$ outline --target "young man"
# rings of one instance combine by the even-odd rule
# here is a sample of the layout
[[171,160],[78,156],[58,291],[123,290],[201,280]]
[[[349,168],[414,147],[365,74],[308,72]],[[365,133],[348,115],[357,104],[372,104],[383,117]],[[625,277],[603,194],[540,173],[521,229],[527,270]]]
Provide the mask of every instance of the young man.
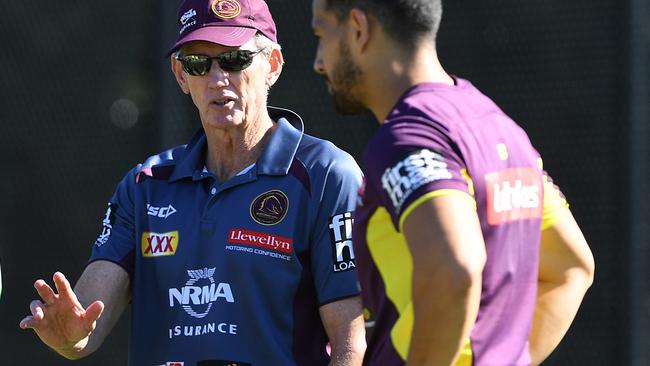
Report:
[[370,325],[365,364],[372,365],[537,365],[551,353],[568,329],[593,278],[594,264],[592,254],[561,193],[542,169],[541,159],[523,130],[468,81],[446,74],[437,57],[435,41],[442,13],[441,0],[313,0],[313,30],[319,40],[314,68],[325,76],[338,111],[352,114],[369,108],[381,125],[364,154],[365,188],[354,221],[354,245],[366,314]]
[[182,91],[192,97],[203,127],[188,144],[156,155],[131,170],[117,187],[103,221],[103,231],[95,243],[90,262],[73,291],[61,272],[54,275],[57,294],[41,279],[34,284],[42,300],[32,301],[31,314],[20,323],[21,327],[34,329],[43,342],[68,359],[78,359],[96,350],[130,301],[132,305],[129,365],[360,365],[365,346],[364,331],[351,240],[351,215],[362,176],[353,158],[330,143],[304,134],[302,120],[294,112],[267,106],[267,92],[280,76],[284,60],[276,38],[276,27],[264,0],[185,0],[179,9],[180,37],[170,52],[172,70]]

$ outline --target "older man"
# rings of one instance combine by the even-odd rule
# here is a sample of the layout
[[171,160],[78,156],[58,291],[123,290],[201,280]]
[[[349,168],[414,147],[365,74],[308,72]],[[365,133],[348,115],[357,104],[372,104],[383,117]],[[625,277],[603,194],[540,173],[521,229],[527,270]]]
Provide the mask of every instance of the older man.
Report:
[[34,284],[42,300],[32,301],[31,314],[21,322],[21,328],[33,328],[44,343],[71,360],[82,357],[97,349],[129,302],[133,303],[129,359],[130,365],[359,365],[366,345],[355,271],[355,259],[351,244],[351,217],[361,176],[353,158],[330,143],[304,134],[301,118],[289,110],[267,107],[267,94],[282,72],[283,56],[277,43],[275,25],[264,0],[186,0],[179,9],[180,37],[170,52],[172,70],[183,92],[190,95],[198,111],[203,127],[186,146],[178,147],[152,157],[129,172],[119,184],[103,220],[103,231],[93,246],[91,260],[73,291],[61,272],[54,275],[55,292],[41,279]]
[[381,125],[365,150],[364,165],[366,182],[361,204],[356,213],[354,247],[358,259],[362,294],[372,328],[364,363],[371,365],[523,365],[538,364],[548,356],[566,333],[593,278],[594,261],[589,248],[564,199],[542,168],[541,159],[523,130],[468,81],[447,74],[438,60],[435,41],[442,14],[441,0],[313,0],[313,29],[320,41],[314,67],[326,76],[338,109],[349,114],[369,108]]

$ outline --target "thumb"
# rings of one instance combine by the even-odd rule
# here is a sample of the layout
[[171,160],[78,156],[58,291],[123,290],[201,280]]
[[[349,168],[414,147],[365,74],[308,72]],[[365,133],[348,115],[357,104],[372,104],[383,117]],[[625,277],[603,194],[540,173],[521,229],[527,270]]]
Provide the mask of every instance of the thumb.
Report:
[[90,331],[94,330],[95,325],[93,323],[97,321],[101,316],[105,307],[102,301],[97,300],[91,304],[86,308],[84,318],[87,324],[91,327]]

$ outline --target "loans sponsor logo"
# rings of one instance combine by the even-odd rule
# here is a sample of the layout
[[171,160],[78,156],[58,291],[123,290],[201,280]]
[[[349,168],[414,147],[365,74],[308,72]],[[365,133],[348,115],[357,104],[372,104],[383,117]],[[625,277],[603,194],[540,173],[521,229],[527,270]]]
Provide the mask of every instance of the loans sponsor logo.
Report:
[[250,214],[254,221],[262,225],[269,226],[278,224],[285,218],[289,205],[289,200],[286,194],[279,190],[272,190],[263,193],[256,197],[251,204],[250,209]]
[[532,168],[517,168],[498,171],[485,175],[487,194],[487,209],[488,223],[491,225],[497,225],[511,221],[541,218],[543,212],[542,197],[543,188],[542,183],[542,179],[539,171]]
[[339,272],[349,270],[355,268],[355,256],[352,243],[352,229],[353,221],[351,212],[344,212],[331,217],[329,225],[330,235],[332,241],[333,257],[334,262],[333,267],[334,272]]
[[158,207],[147,204],[147,215],[160,218],[165,219],[177,212],[177,210],[171,205],[166,206],[168,207]]
[[161,233],[147,232],[143,232],[141,238],[141,248],[142,256],[148,258],[166,256],[171,256],[175,255],[179,244],[179,231],[173,231],[171,232]]
[[265,249],[268,249],[288,254],[292,254],[292,239],[279,236],[242,229],[232,229],[229,233],[228,242],[235,244],[243,244],[249,246],[253,246]]
[[116,203],[110,203],[109,201],[107,210],[104,218],[102,222],[102,231],[98,238],[96,239],[95,244],[96,246],[100,247],[107,243],[109,239],[112,232],[113,226],[115,222],[115,216],[118,206]]
[[452,175],[442,155],[427,149],[423,149],[412,153],[391,167],[387,168],[384,172],[381,179],[382,186],[392,201],[395,211],[400,211],[404,203],[411,194],[420,187],[432,182],[445,179],[451,179]]

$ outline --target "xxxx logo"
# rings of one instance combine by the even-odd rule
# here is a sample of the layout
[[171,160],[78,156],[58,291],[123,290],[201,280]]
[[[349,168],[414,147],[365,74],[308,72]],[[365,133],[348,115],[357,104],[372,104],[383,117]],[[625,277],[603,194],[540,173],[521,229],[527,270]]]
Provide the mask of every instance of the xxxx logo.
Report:
[[161,233],[143,232],[141,240],[141,248],[143,257],[151,257],[170,256],[175,255],[179,242],[179,236],[178,231],[171,231],[173,232]]

